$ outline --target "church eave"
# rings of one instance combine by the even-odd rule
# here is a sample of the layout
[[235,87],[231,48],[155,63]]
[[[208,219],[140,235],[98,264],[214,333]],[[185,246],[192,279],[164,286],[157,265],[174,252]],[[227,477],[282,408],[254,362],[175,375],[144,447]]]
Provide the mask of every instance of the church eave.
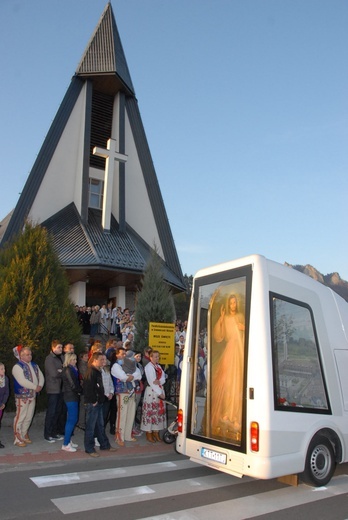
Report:
[[100,73],[81,73],[74,75],[83,80],[88,80],[92,81],[94,89],[105,93],[109,95],[113,95],[120,91],[124,92],[128,96],[132,96],[133,98],[135,94],[115,71],[107,71]]

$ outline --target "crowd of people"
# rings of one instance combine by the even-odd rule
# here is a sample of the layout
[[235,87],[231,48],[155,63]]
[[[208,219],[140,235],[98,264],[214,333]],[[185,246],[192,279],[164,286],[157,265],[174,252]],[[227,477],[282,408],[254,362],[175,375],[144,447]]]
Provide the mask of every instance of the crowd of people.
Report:
[[108,304],[88,306],[75,306],[76,315],[81,327],[81,330],[84,335],[88,335],[93,338],[99,334],[106,335],[113,335],[119,338],[120,340],[125,341],[128,333],[135,332],[134,315],[128,308],[123,309],[120,307],[113,307],[113,303],[109,302]]
[[[111,314],[103,317],[102,307],[95,306],[91,310],[89,322],[89,334],[100,333],[100,323],[107,327],[109,340],[95,339],[91,345],[77,355],[73,344],[53,340],[42,371],[32,358],[32,352],[29,347],[19,346],[12,349],[17,360],[12,370],[13,386],[16,409],[14,421],[14,445],[22,449],[32,442],[28,434],[34,415],[37,396],[44,388],[48,396],[43,435],[45,440],[50,443],[62,441],[62,450],[72,453],[79,447],[72,439],[76,427],[84,431],[84,451],[92,457],[100,457],[96,447],[101,450],[116,451],[110,444],[106,431],[107,426],[117,445],[122,447],[127,442],[137,442],[136,437],[145,433],[148,443],[161,442],[160,431],[166,428],[166,398],[177,400],[186,326],[178,322],[176,329],[176,348],[175,365],[166,369],[161,365],[159,352],[148,347],[141,353],[132,349],[135,331],[133,317],[128,309],[118,309],[117,322]],[[5,366],[0,362],[0,421],[9,396],[9,379],[5,373]],[[81,314],[77,317],[83,326]],[[0,449],[5,446],[0,441]],[[92,329],[95,324],[99,329]]]

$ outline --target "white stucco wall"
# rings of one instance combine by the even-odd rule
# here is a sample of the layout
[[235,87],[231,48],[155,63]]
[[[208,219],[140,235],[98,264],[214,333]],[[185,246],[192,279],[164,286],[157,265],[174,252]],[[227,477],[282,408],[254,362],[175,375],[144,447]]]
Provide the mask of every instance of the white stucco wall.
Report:
[[112,298],[116,297],[116,306],[120,306],[123,310],[126,306],[126,291],[124,286],[116,286],[118,287],[114,287],[110,288],[109,293],[109,297]]
[[82,175],[85,116],[85,104],[86,92],[85,86],[81,92],[51,160],[30,212],[29,218],[35,222],[42,222],[72,202],[74,202],[79,212],[81,211]]

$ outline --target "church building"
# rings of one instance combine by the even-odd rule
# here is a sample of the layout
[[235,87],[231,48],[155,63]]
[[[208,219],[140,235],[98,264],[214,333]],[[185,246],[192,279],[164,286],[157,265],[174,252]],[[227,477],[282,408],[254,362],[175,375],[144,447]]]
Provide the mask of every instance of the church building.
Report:
[[112,300],[117,306],[134,308],[135,295],[154,245],[162,261],[164,279],[174,293],[185,289],[181,268],[138,107],[138,103],[116,24],[112,6],[108,3],[89,42],[51,126],[14,210],[1,224],[2,245],[18,233],[27,220],[44,226],[50,233],[61,263],[67,273],[72,301],[78,305],[100,304]]

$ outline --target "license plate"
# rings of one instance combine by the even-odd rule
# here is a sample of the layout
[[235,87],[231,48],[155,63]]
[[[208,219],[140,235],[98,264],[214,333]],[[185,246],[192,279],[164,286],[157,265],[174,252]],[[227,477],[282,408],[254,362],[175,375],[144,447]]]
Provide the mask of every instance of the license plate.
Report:
[[208,449],[203,447],[202,449],[201,447],[201,455],[202,457],[222,464],[226,464],[227,462],[227,455],[223,453]]

